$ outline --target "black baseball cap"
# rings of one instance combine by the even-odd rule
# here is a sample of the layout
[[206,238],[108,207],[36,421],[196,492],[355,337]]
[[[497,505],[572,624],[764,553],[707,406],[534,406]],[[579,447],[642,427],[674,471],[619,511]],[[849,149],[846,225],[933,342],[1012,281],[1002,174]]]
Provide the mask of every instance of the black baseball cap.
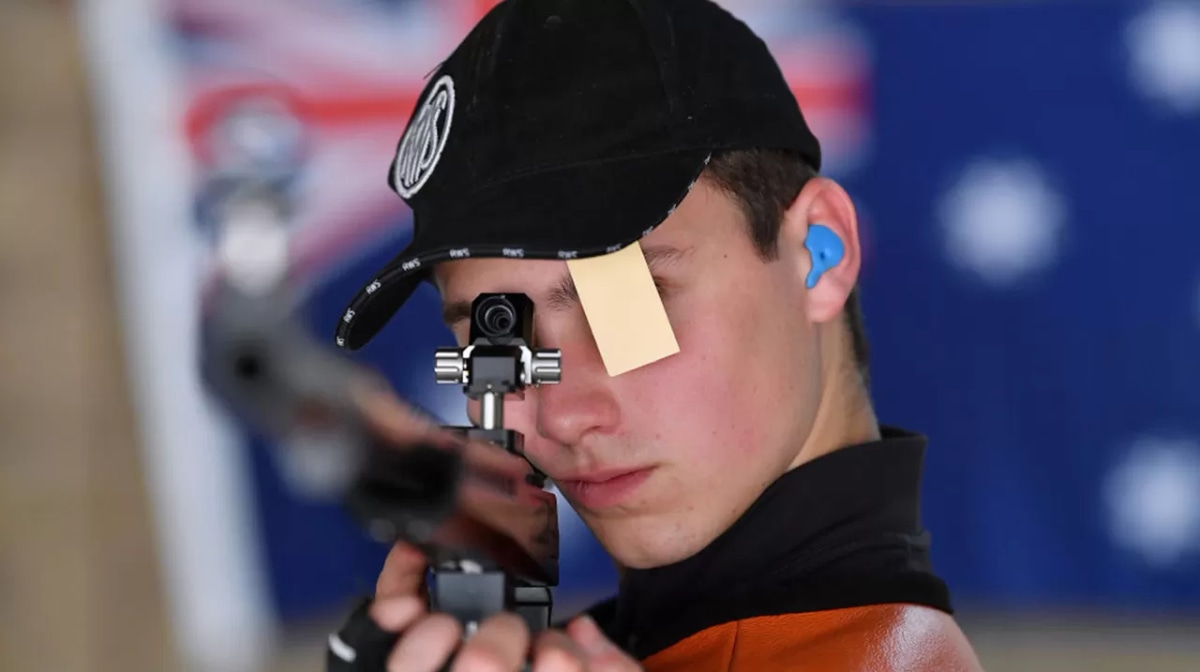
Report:
[[491,10],[429,78],[397,148],[387,181],[413,210],[413,240],[355,296],[337,324],[335,340],[339,347],[356,351],[378,333],[440,261],[472,257],[547,259],[583,258],[615,252],[647,235],[680,204],[716,150],[771,148],[798,151],[815,169],[820,167],[820,150],[780,69],[763,41],[729,12],[709,0],[505,0]]

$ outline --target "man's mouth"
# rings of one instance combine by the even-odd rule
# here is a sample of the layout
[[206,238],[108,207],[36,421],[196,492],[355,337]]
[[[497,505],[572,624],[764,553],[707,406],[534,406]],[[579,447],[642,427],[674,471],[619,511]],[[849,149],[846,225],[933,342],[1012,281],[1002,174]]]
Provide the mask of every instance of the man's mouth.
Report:
[[589,509],[601,509],[617,505],[630,498],[652,474],[654,467],[634,467],[591,471],[572,475],[566,478],[559,478],[554,480],[560,491],[571,501]]

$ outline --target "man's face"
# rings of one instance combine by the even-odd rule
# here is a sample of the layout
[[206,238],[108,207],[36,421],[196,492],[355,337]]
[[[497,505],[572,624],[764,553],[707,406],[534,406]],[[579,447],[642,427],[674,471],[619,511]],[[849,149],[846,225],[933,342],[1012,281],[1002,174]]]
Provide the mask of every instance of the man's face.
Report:
[[[559,484],[560,490],[618,563],[639,569],[682,560],[706,546],[738,518],[769,484],[792,465],[811,428],[821,388],[817,327],[807,315],[804,281],[808,261],[787,244],[776,261],[761,260],[747,235],[742,213],[734,201],[702,180],[667,220],[641,241],[681,351],[677,354],[613,378],[607,374],[580,303],[574,295],[566,262],[510,259],[467,259],[439,264],[434,275],[445,304],[468,303],[481,292],[524,292],[535,302],[536,346],[561,349],[563,375],[559,384],[527,389],[523,399],[509,398],[504,407],[505,426],[524,434],[526,457]],[[463,345],[469,325],[465,318],[449,326]],[[597,485],[582,483],[630,471],[640,472]],[[471,401],[470,416],[478,422],[478,404]]]

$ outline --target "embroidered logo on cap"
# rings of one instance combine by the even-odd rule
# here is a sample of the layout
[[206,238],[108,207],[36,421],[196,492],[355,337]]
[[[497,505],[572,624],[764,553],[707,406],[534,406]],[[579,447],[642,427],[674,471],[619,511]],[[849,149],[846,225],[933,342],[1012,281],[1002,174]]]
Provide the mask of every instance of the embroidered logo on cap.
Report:
[[448,74],[436,81],[423,103],[415,113],[398,149],[394,170],[393,180],[396,191],[404,198],[410,198],[422,188],[432,174],[444,149],[450,130],[455,105],[454,82]]

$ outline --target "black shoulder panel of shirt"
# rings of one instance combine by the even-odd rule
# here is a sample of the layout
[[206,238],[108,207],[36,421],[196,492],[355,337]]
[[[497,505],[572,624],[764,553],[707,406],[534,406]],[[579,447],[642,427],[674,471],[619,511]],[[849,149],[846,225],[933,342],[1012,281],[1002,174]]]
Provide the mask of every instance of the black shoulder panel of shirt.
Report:
[[778,478],[729,529],[698,554],[666,567],[626,571],[616,596],[586,610],[613,641],[641,660],[709,627],[748,618],[894,603],[918,604],[953,613],[948,587],[932,570],[929,559],[930,534],[921,526],[919,495],[926,437],[894,427],[882,426],[880,440],[846,447],[804,464]]

